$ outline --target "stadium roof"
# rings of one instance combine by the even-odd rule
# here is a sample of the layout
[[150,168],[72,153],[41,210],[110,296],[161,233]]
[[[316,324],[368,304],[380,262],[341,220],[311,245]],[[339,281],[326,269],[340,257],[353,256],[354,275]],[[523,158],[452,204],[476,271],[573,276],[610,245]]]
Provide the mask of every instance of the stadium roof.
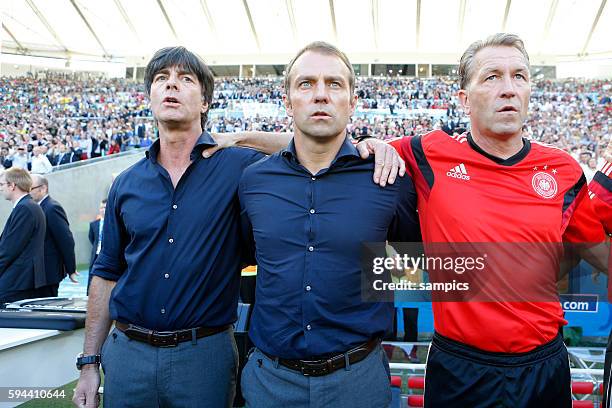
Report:
[[161,46],[183,44],[211,62],[225,63],[238,61],[245,56],[278,55],[283,62],[301,46],[313,40],[324,40],[334,43],[351,55],[365,55],[373,59],[380,55],[453,55],[455,60],[470,42],[496,32],[504,31],[517,33],[524,39],[530,54],[576,59],[586,56],[612,56],[612,3],[605,0],[1,0],[0,9],[2,52],[29,55],[116,60],[147,57]]

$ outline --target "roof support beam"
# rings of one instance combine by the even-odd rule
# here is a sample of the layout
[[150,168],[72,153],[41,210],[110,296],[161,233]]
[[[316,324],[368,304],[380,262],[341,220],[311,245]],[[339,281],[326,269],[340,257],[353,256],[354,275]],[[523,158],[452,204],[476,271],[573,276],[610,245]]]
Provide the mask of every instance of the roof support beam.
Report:
[[285,0],[288,16],[292,31],[294,40],[294,44],[297,49],[298,46],[298,39],[297,30],[294,13],[293,2],[292,0]]
[[210,30],[216,42],[220,39],[219,38],[215,23],[213,18],[208,7],[207,2],[206,0],[200,0],[200,3],[204,14],[206,18],[210,28]]
[[139,35],[131,21],[127,13],[123,7],[120,0],[114,0],[115,4],[118,9],[124,20],[124,21],[138,42],[138,43],[142,45],[142,42]]
[[371,0],[371,7],[372,19],[374,38],[374,45],[376,49],[378,48],[379,30],[379,4],[378,0]]
[[544,46],[549,34],[550,29],[555,16],[556,11],[558,3],[558,0],[551,0],[551,4],[545,25],[542,40],[540,47],[541,48]]
[[247,0],[242,0],[243,5],[248,18],[252,34],[256,43],[258,51],[261,51],[260,41],[259,40],[258,35],[256,31],[251,13],[248,5]]
[[460,0],[459,13],[458,29],[457,38],[458,38],[457,45],[461,46],[463,39],[464,26],[466,7],[466,0]]
[[53,36],[58,45],[62,47],[65,52],[69,53],[69,51],[53,28],[33,2],[33,0],[26,0],[26,2],[52,36]]
[[501,32],[506,32],[507,21],[511,4],[511,0],[507,0],[503,19]]
[[420,32],[421,12],[421,0],[417,0],[416,3],[416,25],[415,23],[416,31],[416,46],[417,52],[420,48]]
[[593,22],[592,26],[584,45],[581,52],[581,55],[584,56],[586,55],[587,48],[590,42],[593,33],[597,26],[599,20],[602,14],[606,4],[607,0],[602,0],[598,11]]
[[329,0],[329,5],[331,20],[333,32],[334,42],[336,43],[338,42],[337,29],[335,14],[334,4],[334,0]]
[[85,17],[76,3],[75,0],[69,0],[91,33],[94,37],[101,49],[102,49],[104,58],[105,57],[109,57],[110,56],[99,38],[93,28]]
[[19,52],[25,54],[27,50],[22,45],[16,38],[4,23],[2,23],[2,27],[6,33],[10,36],[14,43],[17,44],[18,48],[17,48]]
[[170,19],[163,5],[162,0],[157,0],[157,3],[169,27],[176,41],[179,42],[178,36]]

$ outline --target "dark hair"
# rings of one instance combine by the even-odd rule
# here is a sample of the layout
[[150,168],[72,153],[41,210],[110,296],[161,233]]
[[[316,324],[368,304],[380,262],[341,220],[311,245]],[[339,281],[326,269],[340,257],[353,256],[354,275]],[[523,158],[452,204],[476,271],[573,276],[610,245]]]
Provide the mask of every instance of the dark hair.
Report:
[[[145,90],[148,96],[150,96],[150,90],[155,75],[164,69],[176,66],[196,76],[201,86],[202,99],[210,106],[212,102],[214,86],[214,78],[211,71],[201,58],[192,52],[181,46],[163,48],[157,51],[150,60],[145,70]],[[208,110],[201,114],[201,122],[202,130],[204,130],[207,120]]]

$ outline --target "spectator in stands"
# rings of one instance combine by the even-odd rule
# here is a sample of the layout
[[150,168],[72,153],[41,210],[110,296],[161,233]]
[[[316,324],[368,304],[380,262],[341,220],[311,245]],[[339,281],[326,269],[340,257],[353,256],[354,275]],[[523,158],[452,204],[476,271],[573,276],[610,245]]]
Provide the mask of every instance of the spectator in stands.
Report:
[[113,138],[110,143],[110,147],[108,151],[108,155],[110,155],[115,154],[120,152],[120,147],[118,143],[117,139]]
[[7,147],[2,147],[0,150],[0,165],[4,168],[10,168],[12,165],[12,161],[10,157],[9,148]]
[[31,174],[45,174],[49,173],[53,170],[53,166],[49,160],[45,153],[47,149],[43,146],[38,146],[33,148],[33,155],[31,163]]
[[26,169],[24,170],[29,170],[29,162],[28,155],[26,151],[26,147],[21,145],[16,148],[16,152],[12,155],[11,159],[12,163],[12,167]]
[[37,203],[33,201],[29,194],[32,184],[32,179],[26,169],[15,167],[7,170],[0,175],[0,191],[6,200],[12,201],[13,209],[0,236],[0,304],[25,299],[39,297],[38,289],[47,284],[45,275],[44,262],[45,219],[43,211]]

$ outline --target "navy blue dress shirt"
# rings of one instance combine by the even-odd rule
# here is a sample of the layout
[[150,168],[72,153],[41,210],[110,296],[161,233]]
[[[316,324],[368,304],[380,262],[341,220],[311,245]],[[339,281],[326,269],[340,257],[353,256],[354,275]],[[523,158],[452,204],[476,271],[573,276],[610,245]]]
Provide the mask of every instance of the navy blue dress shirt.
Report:
[[399,178],[395,184],[382,188],[372,181],[374,160],[361,160],[353,144],[347,138],[329,167],[313,175],[298,162],[293,141],[286,150],[259,161],[246,169],[240,182],[239,193],[244,232],[252,231],[258,268],[255,304],[249,334],[255,345],[265,352],[283,358],[300,359],[343,352],[374,337],[381,337],[392,329],[394,310],[393,302],[363,302],[361,298],[361,242],[408,241],[420,241],[415,189],[409,177]]
[[159,140],[153,144],[144,158],[118,176],[111,187],[104,222],[102,249],[94,265],[92,275],[117,282],[110,299],[110,313],[112,319],[141,326],[153,330],[176,330],[202,326],[217,327],[232,323],[236,317],[242,247],[240,241],[240,217],[237,193],[240,177],[246,167],[261,158],[262,154],[250,149],[240,148],[222,149],[207,160],[201,158],[202,149],[216,144],[208,133],[202,133],[191,154],[192,161],[175,188],[167,171],[158,162]]

